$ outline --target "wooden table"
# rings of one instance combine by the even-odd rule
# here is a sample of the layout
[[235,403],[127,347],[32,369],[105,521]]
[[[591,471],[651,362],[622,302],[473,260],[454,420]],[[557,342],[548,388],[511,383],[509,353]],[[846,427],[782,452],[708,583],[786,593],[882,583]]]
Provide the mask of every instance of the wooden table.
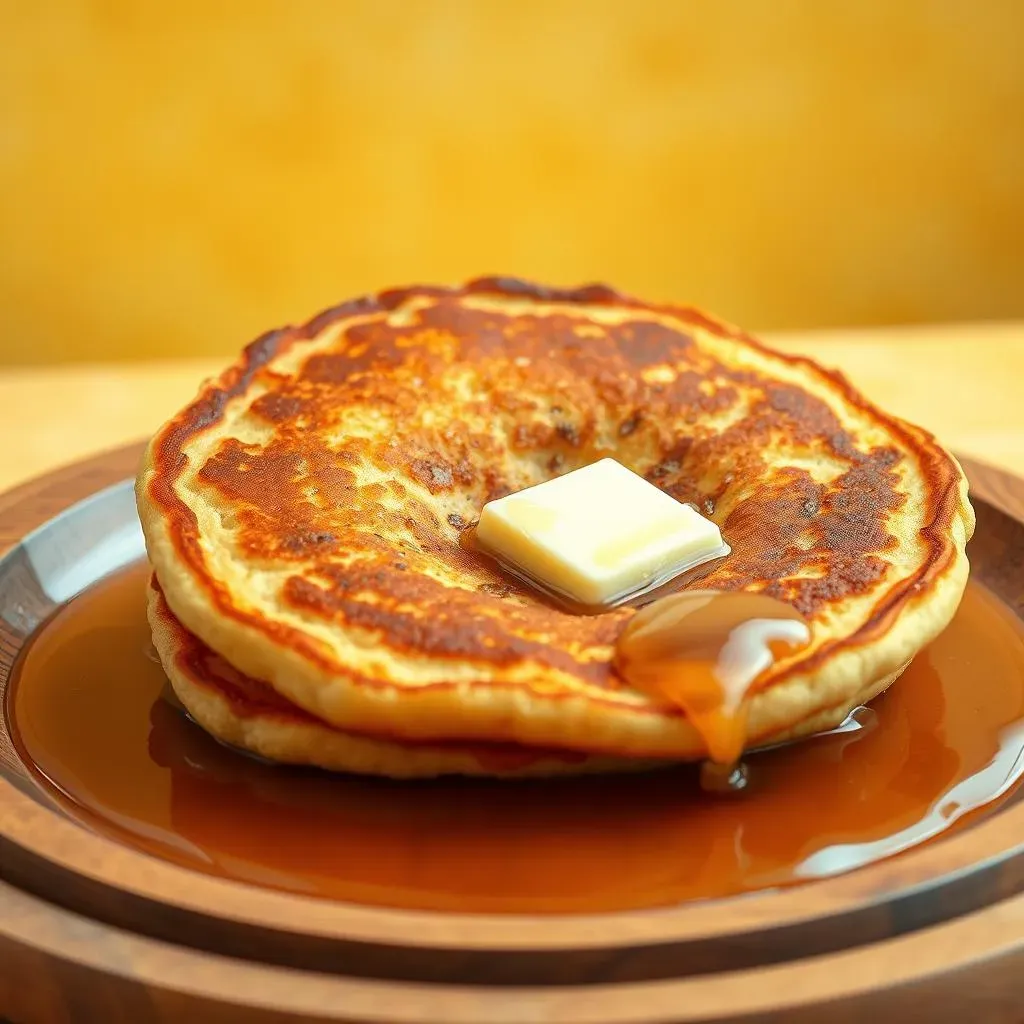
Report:
[[[1004,323],[820,331],[770,335],[766,339],[784,351],[809,355],[825,364],[839,368],[870,397],[886,409],[931,429],[948,447],[1024,476],[1024,322]],[[86,455],[148,435],[194,393],[199,382],[226,366],[226,358],[0,370],[0,435],[5,442],[0,453],[0,489]]]

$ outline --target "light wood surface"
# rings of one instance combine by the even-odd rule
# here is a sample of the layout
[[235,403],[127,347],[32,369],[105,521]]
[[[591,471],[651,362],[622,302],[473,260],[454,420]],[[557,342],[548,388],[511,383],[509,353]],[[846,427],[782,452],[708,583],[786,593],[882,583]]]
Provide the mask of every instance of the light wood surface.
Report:
[[[886,409],[932,430],[949,448],[1024,476],[1024,323],[1006,323],[804,332],[766,337],[782,350],[808,355],[843,372],[870,397]],[[224,358],[0,370],[0,376],[0,489],[99,451],[146,436],[194,394],[200,381],[224,368],[231,357]]]

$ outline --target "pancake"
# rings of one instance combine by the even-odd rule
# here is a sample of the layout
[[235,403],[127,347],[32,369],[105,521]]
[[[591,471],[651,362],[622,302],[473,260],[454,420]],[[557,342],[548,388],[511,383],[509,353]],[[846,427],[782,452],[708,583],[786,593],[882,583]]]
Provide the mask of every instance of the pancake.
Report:
[[[242,675],[181,625],[169,609],[156,577],[151,578],[147,591],[147,612],[156,651],[177,699],[196,723],[223,743],[260,758],[283,764],[313,766],[332,771],[385,776],[398,779],[426,778],[450,775],[504,778],[574,775],[651,770],[673,762],[635,758],[622,758],[570,750],[543,749],[519,745],[461,741],[398,741],[348,732],[329,725],[291,704],[265,683]],[[814,732],[824,732],[843,722],[853,708],[873,698],[893,681],[899,672],[866,688],[847,706],[829,710],[812,724]],[[776,736],[773,743],[787,742],[787,736]]]
[[636,771],[657,767],[665,762],[615,758],[567,750],[545,750],[517,745],[464,742],[395,741],[348,732],[332,727],[285,700],[266,684],[241,674],[189,632],[173,616],[154,577],[147,588],[148,612],[155,648],[175,695],[188,713],[203,729],[225,744],[277,763],[320,767],[326,770],[409,779],[453,775],[516,778]]
[[396,740],[479,740],[644,758],[693,759],[706,754],[704,740],[679,709],[626,687],[612,667],[615,640],[633,612],[627,607],[591,617],[562,612],[462,548],[459,536],[488,500],[611,455],[680,500],[692,502],[718,523],[733,552],[700,581],[700,587],[759,591],[793,604],[811,623],[812,644],[763,675],[748,702],[749,745],[816,732],[884,685],[951,620],[969,573],[964,549],[975,524],[961,468],[929,434],[876,409],[840,377],[806,359],[776,354],[737,329],[690,308],[646,304],[598,286],[563,292],[506,279],[482,279],[458,288],[412,287],[345,303],[298,327],[267,333],[158,432],[147,449],[136,492],[150,559],[174,617],[229,664],[331,727]]

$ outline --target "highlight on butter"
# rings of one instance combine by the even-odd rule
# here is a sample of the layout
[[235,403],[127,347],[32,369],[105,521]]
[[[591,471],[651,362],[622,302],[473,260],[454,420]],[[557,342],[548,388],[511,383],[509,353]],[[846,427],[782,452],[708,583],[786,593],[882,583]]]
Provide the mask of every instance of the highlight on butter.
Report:
[[670,581],[680,574],[729,553],[717,525],[700,514],[693,506],[681,503],[609,457],[575,471],[485,504],[475,534],[480,546],[500,562],[545,590],[587,607],[610,607]]

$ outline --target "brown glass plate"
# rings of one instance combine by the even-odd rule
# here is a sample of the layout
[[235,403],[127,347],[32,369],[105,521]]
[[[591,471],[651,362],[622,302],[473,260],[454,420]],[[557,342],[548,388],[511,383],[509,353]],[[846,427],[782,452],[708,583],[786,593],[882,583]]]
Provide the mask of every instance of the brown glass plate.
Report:
[[[328,902],[209,877],[152,858],[85,829],[65,817],[36,783],[0,727],[0,1013],[18,1021],[193,1021],[584,1022],[725,1021],[842,1019],[1017,1020],[1024,992],[1024,801],[1016,800],[969,828],[890,860],[805,886],[671,908],[574,917],[435,914]],[[0,695],[1,704],[12,662],[33,632],[62,603],[99,577],[138,558],[143,551],[129,482],[141,449],[133,445],[48,475],[0,498]],[[973,575],[1018,615],[1024,615],[1024,481],[967,461],[980,526],[970,548]]]

